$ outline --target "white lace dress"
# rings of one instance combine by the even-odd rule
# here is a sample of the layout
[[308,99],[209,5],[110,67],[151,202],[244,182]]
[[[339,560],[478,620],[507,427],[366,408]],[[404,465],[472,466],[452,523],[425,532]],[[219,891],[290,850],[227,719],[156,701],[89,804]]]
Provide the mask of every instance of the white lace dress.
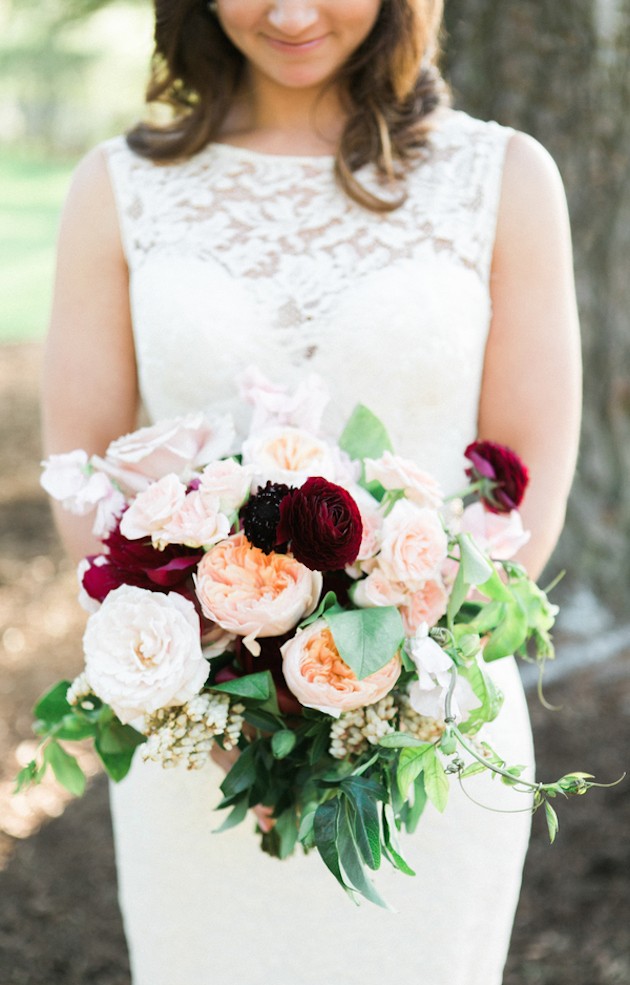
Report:
[[[429,156],[412,173],[408,203],[392,214],[374,214],[351,202],[334,184],[331,159],[268,155],[226,145],[210,145],[188,162],[160,167],[132,155],[121,136],[105,143],[128,265],[139,376],[144,405],[152,420],[197,409],[237,411],[235,376],[252,362],[273,380],[293,382],[313,370],[327,380],[334,398],[327,425],[335,430],[360,400],[385,421],[397,451],[433,471],[450,492],[463,484],[463,448],[474,438],[484,351],[491,313],[488,284],[505,149],[511,130],[447,110],[436,125]],[[121,904],[136,985],[375,985],[389,979],[435,985],[500,985],[529,833],[529,814],[493,813],[473,804],[456,786],[443,817],[429,807],[414,836],[402,840],[417,878],[382,869],[375,878],[396,912],[351,904],[315,854],[279,862],[260,853],[253,818],[232,831],[217,835],[220,771],[212,765],[201,771],[169,770],[137,760],[128,778],[111,789]],[[532,763],[533,757],[525,700],[514,662],[506,659],[491,667],[506,704],[492,735],[493,742],[512,763]],[[483,776],[468,781],[468,791],[479,802],[506,810],[526,807],[525,798]]]

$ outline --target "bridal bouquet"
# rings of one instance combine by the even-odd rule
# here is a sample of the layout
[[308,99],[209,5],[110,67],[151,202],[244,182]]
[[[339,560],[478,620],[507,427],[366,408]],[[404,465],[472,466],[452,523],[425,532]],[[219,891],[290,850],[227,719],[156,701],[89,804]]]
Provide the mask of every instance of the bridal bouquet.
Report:
[[526,468],[510,449],[483,440],[465,449],[470,486],[448,501],[431,473],[394,453],[384,427],[365,406],[356,407],[337,443],[320,436],[320,421],[327,395],[314,377],[289,394],[251,369],[242,380],[243,398],[253,406],[251,433],[237,448],[232,420],[194,414],[141,429],[112,443],[102,458],[77,450],[45,461],[42,485],[76,515],[94,511],[94,528],[104,547],[79,565],[80,599],[90,613],[84,638],[85,670],[74,682],[60,681],[36,705],[39,754],[20,774],[19,785],[38,781],[48,766],[71,792],[81,794],[86,780],[63,741],[91,738],[109,776],[123,780],[135,754],[166,767],[203,768],[216,746],[241,751],[223,782],[221,808],[231,808],[221,830],[244,821],[249,808],[260,803],[273,809],[275,826],[261,837],[264,849],[281,857],[314,848],[347,892],[382,902],[368,874],[385,860],[413,876],[397,845],[397,830],[414,830],[428,801],[444,812],[451,780],[488,770],[544,807],[552,840],[558,825],[551,798],[582,793],[592,785],[589,774],[573,773],[546,785],[525,780],[522,765],[506,763],[486,739],[483,728],[500,714],[502,698],[485,666],[512,653],[542,662],[553,655],[550,633],[556,609],[511,556],[527,539],[517,511],[528,479]]

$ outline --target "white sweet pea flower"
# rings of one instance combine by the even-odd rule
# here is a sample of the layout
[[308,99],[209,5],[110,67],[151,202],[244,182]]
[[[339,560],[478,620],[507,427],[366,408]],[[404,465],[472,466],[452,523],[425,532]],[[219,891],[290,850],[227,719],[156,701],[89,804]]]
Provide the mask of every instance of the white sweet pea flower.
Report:
[[[446,715],[445,703],[452,677],[456,670],[450,657],[428,634],[428,624],[423,623],[412,638],[408,640],[407,649],[418,671],[418,681],[411,684],[409,688],[409,700],[412,707],[417,713],[442,722]],[[464,721],[474,708],[479,706],[479,702],[467,680],[458,676],[451,700],[451,713],[455,721]]]
[[274,384],[255,367],[251,366],[244,371],[239,380],[240,397],[254,407],[250,431],[253,433],[274,426],[292,426],[314,433],[319,431],[323,411],[329,400],[329,393],[322,379],[316,374],[312,374],[300,382],[294,391],[290,392],[287,387]]
[[76,450],[65,454],[52,455],[42,463],[43,471],[40,482],[45,491],[54,499],[60,502],[64,508],[76,515],[86,515],[96,508],[98,504],[112,496],[117,491],[108,476],[92,467],[92,462],[84,450]]

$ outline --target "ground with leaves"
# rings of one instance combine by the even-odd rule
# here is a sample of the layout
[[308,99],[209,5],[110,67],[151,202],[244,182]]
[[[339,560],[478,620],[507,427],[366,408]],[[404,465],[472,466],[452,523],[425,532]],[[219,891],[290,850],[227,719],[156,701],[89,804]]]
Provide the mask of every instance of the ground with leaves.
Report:
[[[129,974],[116,898],[115,877],[106,785],[101,774],[94,776],[83,799],[71,802],[52,785],[43,785],[29,800],[10,799],[11,777],[31,754],[30,709],[35,698],[56,678],[73,675],[80,662],[78,643],[83,619],[74,600],[74,577],[51,532],[48,509],[37,485],[38,442],[36,393],[41,354],[36,345],[0,348],[0,450],[5,468],[0,476],[0,504],[4,554],[0,563],[0,860],[0,985],[129,985]],[[549,847],[543,817],[537,817],[504,985],[626,985],[630,979],[630,847],[630,783],[558,805],[561,829],[556,845]],[[537,744],[539,776],[550,779],[581,766],[608,780],[628,769],[630,741],[630,675],[627,655],[578,674],[549,689],[548,698],[563,709],[549,713],[532,697],[530,703]],[[88,774],[96,774],[95,758],[86,751],[81,760]]]

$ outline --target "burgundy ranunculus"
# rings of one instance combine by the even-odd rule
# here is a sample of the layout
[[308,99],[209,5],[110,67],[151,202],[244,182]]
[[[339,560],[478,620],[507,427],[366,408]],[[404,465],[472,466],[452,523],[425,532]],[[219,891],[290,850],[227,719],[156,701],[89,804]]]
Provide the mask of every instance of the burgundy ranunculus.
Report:
[[112,590],[123,584],[135,586],[155,591],[177,591],[191,598],[192,586],[185,584],[203,555],[203,551],[179,545],[168,545],[163,551],[154,548],[149,537],[131,541],[124,537],[117,526],[102,540],[106,548],[106,553],[89,557],[90,566],[83,576],[82,583],[88,595],[101,603]]
[[300,488],[290,491],[282,500],[280,507],[280,520],[277,531],[277,542],[282,544],[287,542],[294,557],[311,570],[332,571],[341,569],[355,561],[359,551],[362,537],[362,524],[359,509],[351,495],[343,488],[321,477],[310,477]]
[[465,474],[473,481],[482,483],[479,494],[485,506],[491,511],[497,513],[506,513],[518,508],[522,501],[529,478],[528,470],[518,455],[508,447],[489,441],[477,441],[470,444],[465,451],[465,456],[471,463]]

